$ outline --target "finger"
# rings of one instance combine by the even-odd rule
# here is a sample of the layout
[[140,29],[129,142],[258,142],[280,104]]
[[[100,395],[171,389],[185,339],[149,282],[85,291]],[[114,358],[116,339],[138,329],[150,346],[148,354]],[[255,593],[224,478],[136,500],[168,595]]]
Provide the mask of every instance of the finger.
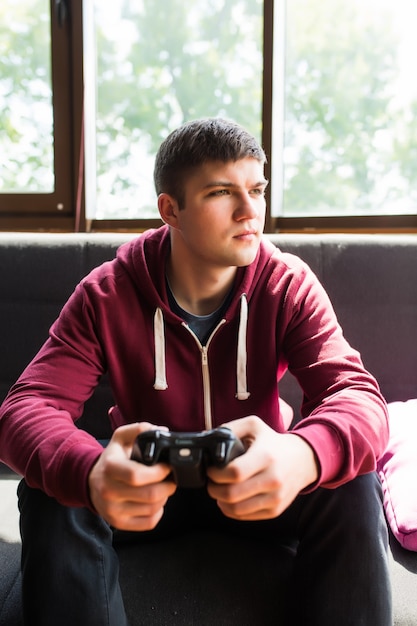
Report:
[[226,485],[246,480],[249,475],[248,470],[245,470],[245,464],[241,462],[237,464],[237,459],[235,459],[224,468],[217,468],[213,466],[208,467],[206,471],[208,479],[214,483],[221,485]]
[[249,446],[244,454],[236,458],[223,468],[217,468],[213,466],[207,468],[207,475],[215,483],[220,484],[241,483],[247,481],[261,472],[266,468],[267,462],[263,448],[254,441],[253,445]]
[[108,445],[103,449],[102,457],[112,470],[116,469],[117,464],[122,463],[131,457],[133,445],[138,435],[151,427],[151,424],[145,423],[135,423],[119,427],[114,431]]
[[286,507],[285,503],[270,494],[259,494],[256,496],[234,504],[222,501],[218,501],[218,505],[223,514],[234,519],[244,520],[248,521],[253,520],[272,519],[281,514]]
[[270,519],[274,519],[280,515],[280,513],[275,513],[274,511],[266,510],[260,510],[249,514],[241,515],[237,514],[234,510],[229,511],[223,510],[222,512],[225,516],[238,521],[261,521]]
[[256,476],[239,482],[233,481],[226,481],[222,475],[221,479],[217,482],[210,480],[207,486],[208,491],[210,496],[216,500],[226,502],[230,504],[235,504],[255,496],[263,491],[260,481],[256,481]]
[[155,528],[161,519],[164,513],[164,509],[160,509],[158,512],[151,516],[145,516],[139,515],[127,516],[123,515],[116,518],[113,521],[107,520],[114,528],[124,531],[139,532],[151,531]]
[[230,429],[234,434],[238,438],[248,445],[249,445],[261,430],[262,426],[266,426],[259,417],[253,415],[252,415],[222,424],[222,426]]
[[107,474],[114,482],[115,488],[120,489],[124,484],[128,489],[141,487],[149,485],[164,483],[166,486],[174,484],[173,481],[166,481],[172,471],[171,467],[164,463],[159,463],[152,466],[148,466],[137,461],[127,458],[122,461],[115,459],[114,463],[109,459],[107,466]]
[[177,485],[171,480],[152,482],[145,482],[141,479],[141,484],[136,486],[122,482],[115,482],[112,486],[112,500],[119,502],[128,502],[140,504],[147,503],[152,505],[164,502],[176,491]]
[[118,443],[124,447],[127,446],[132,445],[137,436],[142,433],[150,430],[154,430],[160,428],[149,422],[134,422],[136,423],[128,424],[124,425],[117,428],[113,433],[111,441]]
[[136,503],[125,502],[123,503],[114,503],[106,512],[106,518],[110,525],[118,529],[131,530],[147,530],[153,528],[159,521],[163,514],[165,502],[154,506],[148,504],[140,505]]

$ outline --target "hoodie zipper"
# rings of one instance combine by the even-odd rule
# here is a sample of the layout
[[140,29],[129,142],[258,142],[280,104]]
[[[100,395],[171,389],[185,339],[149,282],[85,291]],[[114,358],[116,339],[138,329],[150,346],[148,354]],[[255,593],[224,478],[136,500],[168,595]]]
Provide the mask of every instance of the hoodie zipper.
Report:
[[203,382],[203,393],[204,415],[205,429],[209,430],[213,428],[211,394],[211,388],[208,358],[208,348],[213,337],[217,331],[227,320],[222,319],[214,329],[208,339],[205,346],[203,346],[197,336],[187,324],[183,322],[183,325],[190,333],[194,338],[199,348],[201,355],[202,374]]

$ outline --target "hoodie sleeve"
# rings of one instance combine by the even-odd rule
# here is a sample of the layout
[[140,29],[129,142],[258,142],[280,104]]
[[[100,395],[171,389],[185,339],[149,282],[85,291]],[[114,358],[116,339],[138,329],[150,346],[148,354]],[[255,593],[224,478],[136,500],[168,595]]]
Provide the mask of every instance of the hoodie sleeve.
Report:
[[382,454],[388,440],[388,417],[386,403],[373,376],[365,370],[359,353],[351,347],[344,337],[327,294],[311,270],[303,262],[295,270],[286,295],[285,320],[280,319],[280,326],[285,328],[282,337],[288,368],[298,381],[303,391],[302,418],[292,431],[305,439],[314,449],[320,468],[318,485],[334,488],[362,474],[375,470],[377,460]]
[[0,409],[0,458],[18,473],[24,476],[30,486],[41,489],[65,505],[76,506],[90,506],[87,481],[90,470],[102,451],[102,447],[92,436],[76,427],[74,423],[82,413],[84,403],[91,395],[104,369],[102,352],[95,332],[94,317],[85,299],[82,283],[77,288],[50,330],[49,338],[9,392]]

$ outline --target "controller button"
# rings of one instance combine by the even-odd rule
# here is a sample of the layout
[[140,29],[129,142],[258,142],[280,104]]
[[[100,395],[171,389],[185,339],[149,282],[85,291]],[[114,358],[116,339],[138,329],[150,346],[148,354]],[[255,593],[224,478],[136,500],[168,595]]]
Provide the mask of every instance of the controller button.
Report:
[[226,457],[226,444],[225,442],[221,442],[217,445],[216,454],[216,458],[220,461],[224,461]]
[[189,448],[183,448],[179,449],[179,456],[184,458],[192,456],[191,455],[191,449]]
[[148,460],[152,460],[154,456],[156,447],[155,442],[148,442],[145,447],[144,454],[144,458]]

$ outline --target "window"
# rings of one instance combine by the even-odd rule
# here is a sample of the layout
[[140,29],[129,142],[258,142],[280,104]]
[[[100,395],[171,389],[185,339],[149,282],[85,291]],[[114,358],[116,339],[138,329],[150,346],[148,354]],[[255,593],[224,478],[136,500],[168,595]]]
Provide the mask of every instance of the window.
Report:
[[417,6],[407,0],[288,0],[284,3],[275,3],[280,7],[276,30],[284,23],[285,51],[282,38],[277,48],[275,106],[285,113],[276,129],[280,139],[276,149],[282,165],[282,175],[275,181],[273,212],[276,216],[299,218],[342,216],[417,215],[417,90],[414,63],[417,53],[415,30]]
[[259,0],[172,0],[168,2],[145,0],[127,3],[117,2],[107,3],[96,0],[88,9],[94,8],[86,20],[89,41],[94,41],[87,64],[92,77],[86,85],[96,85],[96,103],[92,93],[87,98],[91,108],[86,110],[89,121],[85,126],[95,147],[87,163],[88,179],[95,180],[95,191],[87,208],[87,217],[98,219],[158,218],[153,185],[153,167],[156,151],[163,138],[173,129],[184,122],[199,117],[223,115],[242,123],[260,140],[262,125],[262,19],[263,3]]
[[413,29],[417,19],[417,8],[407,0],[169,0],[142,0],[103,2],[96,0],[5,0],[0,7],[0,152],[0,229],[18,230],[140,229],[158,224],[152,176],[154,156],[161,141],[174,127],[191,118],[220,115],[237,120],[262,141],[268,156],[268,230],[334,230],[417,229],[417,88],[413,68],[417,45]]
[[57,11],[51,16],[49,0],[9,0],[0,7],[1,68],[0,77],[0,148],[2,156],[0,164],[0,215],[7,221],[7,217],[48,214],[53,223],[56,215],[62,216],[73,212],[72,194],[71,127],[69,85],[69,48],[67,16],[63,10],[66,5],[56,2]]
[[46,1],[33,3],[27,0],[25,3],[13,3],[0,23],[2,41],[4,48],[2,80],[0,85],[2,102],[0,102],[3,156],[1,168],[0,186],[1,192],[52,193],[54,186],[53,125],[51,59],[51,36],[49,7]]

